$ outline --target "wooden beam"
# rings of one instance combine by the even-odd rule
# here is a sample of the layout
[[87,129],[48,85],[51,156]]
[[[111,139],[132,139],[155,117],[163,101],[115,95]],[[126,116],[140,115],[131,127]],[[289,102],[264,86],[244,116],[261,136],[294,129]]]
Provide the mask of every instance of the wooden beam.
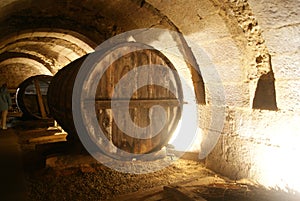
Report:
[[[130,108],[141,107],[149,108],[155,105],[168,106],[176,107],[184,104],[187,104],[187,102],[180,102],[179,100],[175,99],[131,99],[129,105]],[[111,108],[112,100],[110,99],[106,100],[102,100],[96,99],[95,102],[95,107],[99,109],[109,109]],[[113,101],[115,102],[117,107],[125,107],[128,102],[128,100],[117,100]],[[92,104],[94,102],[91,100],[85,100],[84,102]]]
[[40,89],[39,81],[36,79],[34,79],[34,83],[36,90],[38,101],[39,106],[41,114],[42,119],[43,118],[46,118],[47,117],[44,104],[42,97],[42,95]]

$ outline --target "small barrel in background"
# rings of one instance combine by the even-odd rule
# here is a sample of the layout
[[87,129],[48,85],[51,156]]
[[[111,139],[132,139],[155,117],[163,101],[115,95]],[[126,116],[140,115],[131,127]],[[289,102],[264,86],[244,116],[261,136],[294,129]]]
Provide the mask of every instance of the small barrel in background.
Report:
[[[180,80],[175,68],[165,55],[149,46],[145,48],[145,44],[135,43],[123,43],[109,49],[95,52],[87,55],[74,61],[57,72],[53,78],[49,87],[48,94],[48,103],[51,114],[64,130],[68,132],[67,140],[70,142],[81,142],[74,125],[72,110],[72,98],[75,79],[85,60],[92,57],[99,62],[104,55],[108,56],[111,63],[97,84],[94,77],[99,77],[99,68],[104,67],[92,64],[89,66],[83,66],[92,72],[80,78],[85,80],[87,89],[82,88],[81,90],[90,90],[89,84],[97,86],[95,98],[95,112],[97,116],[98,125],[96,127],[100,127],[107,139],[120,149],[129,153],[140,154],[151,153],[159,150],[167,144],[177,126],[181,116],[181,107],[183,96],[182,88]],[[142,139],[130,136],[122,132],[115,123],[110,102],[111,103],[113,91],[120,79],[130,71],[135,72],[138,67],[147,65],[160,65],[173,71],[165,76],[163,81],[172,88],[175,88],[176,94],[171,93],[168,89],[153,85],[140,88],[131,98],[129,112],[134,123],[138,126],[144,127],[150,124],[149,114],[151,106],[158,105],[163,107],[167,114],[166,124],[158,134],[148,139]],[[87,133],[86,139],[93,135],[93,131],[95,127],[91,122],[93,121],[91,115],[84,115],[82,124],[86,131],[80,133],[81,136]],[[137,72],[135,76],[140,80],[143,79],[150,80],[161,72],[156,72],[149,73]],[[119,49],[134,50],[134,51],[120,57],[124,52]],[[83,108],[77,108],[84,113]],[[129,86],[124,86],[125,91]],[[121,96],[120,101],[124,100]],[[75,93],[81,93],[80,90]]]
[[16,94],[16,103],[19,109],[23,114],[24,117],[31,118],[43,119],[49,117],[50,113],[48,105],[47,96],[48,88],[52,78],[52,76],[46,75],[37,75],[28,78],[21,83],[18,87]]

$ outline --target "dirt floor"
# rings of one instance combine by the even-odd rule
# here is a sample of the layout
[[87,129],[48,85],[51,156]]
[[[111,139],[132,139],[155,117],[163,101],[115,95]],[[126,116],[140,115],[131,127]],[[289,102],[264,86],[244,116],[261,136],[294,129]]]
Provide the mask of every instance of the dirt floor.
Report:
[[[15,119],[11,122],[9,130],[0,132],[0,144],[14,144],[9,149],[13,150],[18,149],[17,154],[13,154],[12,158],[20,157],[20,171],[16,174],[13,171],[8,175],[18,175],[14,180],[21,183],[21,190],[12,191],[13,194],[20,194],[19,199],[33,201],[82,201],[119,200],[187,200],[202,200],[215,201],[219,200],[232,201],[248,200],[255,201],[285,201],[289,200],[293,201],[300,200],[299,194],[294,192],[287,193],[281,191],[266,189],[264,187],[256,185],[247,180],[239,181],[233,181],[219,175],[206,168],[203,162],[193,160],[181,159],[175,161],[173,157],[168,156],[158,160],[165,161],[173,160],[173,164],[165,168],[155,172],[146,174],[134,174],[117,172],[97,162],[93,162],[90,156],[56,155],[53,153],[47,156],[41,155],[41,149],[36,149],[52,143],[65,140],[65,135],[53,135],[61,131],[54,129],[48,129],[54,122],[50,120],[40,121],[25,121],[21,119]],[[8,148],[1,148],[1,152],[6,155]],[[5,175],[6,168],[0,171]]]

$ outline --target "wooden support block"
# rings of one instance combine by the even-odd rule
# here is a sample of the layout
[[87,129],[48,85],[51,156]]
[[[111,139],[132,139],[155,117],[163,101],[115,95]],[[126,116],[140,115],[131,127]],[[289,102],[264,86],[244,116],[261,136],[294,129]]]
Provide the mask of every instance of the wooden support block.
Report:
[[68,136],[64,133],[59,133],[61,134],[56,134],[49,136],[43,136],[29,139],[28,142],[29,143],[38,143],[40,144],[52,142],[65,141],[66,141],[66,136]]
[[51,156],[46,159],[46,167],[49,167],[58,170],[72,168],[91,168],[91,165],[99,164],[99,162],[94,158],[90,155],[80,154],[82,155],[76,154],[61,154],[59,155],[55,155]]
[[36,144],[35,149],[38,153],[40,153],[45,156],[52,155],[52,154],[65,153],[68,149],[68,145],[69,145],[67,141],[61,141],[59,142],[55,142],[43,144]]
[[164,200],[163,193],[163,187],[161,186],[144,191],[140,191],[132,193],[124,194],[126,195],[121,195],[110,200],[108,201],[121,201],[119,200],[126,201],[133,201],[131,200],[138,201],[160,201]]
[[170,197],[175,201],[206,201],[205,199],[198,195],[194,193],[183,187],[177,186],[164,186],[164,193],[166,197]]

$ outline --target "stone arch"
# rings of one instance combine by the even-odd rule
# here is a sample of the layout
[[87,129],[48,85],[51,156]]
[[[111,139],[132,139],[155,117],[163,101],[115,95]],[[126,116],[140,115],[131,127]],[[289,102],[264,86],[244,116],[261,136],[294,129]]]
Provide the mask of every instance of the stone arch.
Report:
[[[138,28],[148,28],[157,25],[169,29],[179,31],[175,24],[170,21],[167,16],[162,15],[157,9],[147,2],[142,3],[139,1],[127,1],[121,0],[117,2],[106,2],[92,1],[88,3],[82,2],[61,1],[59,6],[50,0],[48,1],[17,1],[9,4],[7,8],[11,7],[5,12],[13,17],[7,19],[8,25],[2,24],[6,32],[20,32],[24,29],[30,29],[34,30],[38,28],[45,28],[49,27],[57,29],[67,29],[81,34],[91,39],[94,43],[99,44],[109,37],[121,32]],[[197,99],[200,104],[205,104],[205,89],[203,80],[200,74],[191,71],[193,81],[195,86]],[[193,59],[189,49],[185,43],[184,38],[180,38],[180,42],[183,47],[184,54]],[[76,15],[80,9],[81,16]],[[196,61],[192,65],[197,66]],[[44,8],[41,12],[39,8]],[[66,8],[68,8],[68,12],[65,12]],[[137,10],[137,12],[132,12],[132,10]],[[9,24],[14,24],[14,26],[9,26]],[[3,35],[8,33],[2,33]]]
[[35,59],[45,65],[52,73],[56,73],[58,70],[66,65],[70,62],[88,53],[93,51],[95,44],[87,38],[77,33],[70,31],[61,29],[57,30],[52,28],[53,29],[45,29],[25,30],[19,33],[15,33],[8,36],[0,42],[0,51],[3,54],[2,59],[6,58],[8,56],[12,56],[14,57],[22,55],[22,57]]

